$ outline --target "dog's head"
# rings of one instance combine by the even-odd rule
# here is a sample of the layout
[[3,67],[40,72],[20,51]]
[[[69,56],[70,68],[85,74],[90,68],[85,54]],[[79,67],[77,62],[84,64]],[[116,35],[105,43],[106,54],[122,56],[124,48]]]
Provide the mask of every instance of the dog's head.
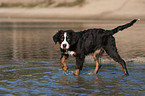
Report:
[[63,31],[65,30],[62,30],[58,31],[53,37],[53,39],[56,45],[58,41],[60,45],[60,48],[64,50],[68,50],[70,47],[70,45],[72,45],[76,43],[77,41],[78,36],[77,35],[73,30],[69,30]]

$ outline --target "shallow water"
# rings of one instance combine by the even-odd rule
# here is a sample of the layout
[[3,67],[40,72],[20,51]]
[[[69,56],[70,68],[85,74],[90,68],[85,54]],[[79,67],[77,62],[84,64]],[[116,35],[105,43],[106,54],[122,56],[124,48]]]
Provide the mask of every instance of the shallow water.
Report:
[[123,21],[113,21],[109,20],[107,21],[91,21],[69,22],[62,22],[64,21],[56,22],[1,22],[0,25],[0,95],[3,96],[56,96],[87,96],[96,96],[100,95],[119,96],[144,96],[145,94],[145,53],[145,42],[144,44],[145,39],[144,37],[145,35],[144,30],[145,22],[143,21],[137,22],[134,26],[119,33],[115,35],[118,49],[120,54],[127,62],[128,69],[131,76],[126,77],[122,75],[123,73],[120,65],[112,61],[111,61],[109,57],[105,55],[102,60],[103,65],[101,69],[98,74],[94,75],[87,74],[94,71],[95,65],[92,60],[91,55],[87,58],[80,76],[72,76],[75,69],[75,60],[72,56],[68,61],[69,71],[66,75],[61,68],[59,62],[60,54],[59,49],[59,45],[55,45],[52,40],[52,36],[60,29],[72,29],[76,31],[82,30],[90,28],[100,28],[111,29],[118,25],[126,23],[127,20]]

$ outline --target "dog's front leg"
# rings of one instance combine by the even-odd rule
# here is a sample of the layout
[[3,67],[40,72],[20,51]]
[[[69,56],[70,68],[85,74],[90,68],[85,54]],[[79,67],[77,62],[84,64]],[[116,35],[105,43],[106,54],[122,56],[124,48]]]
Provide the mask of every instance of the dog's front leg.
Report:
[[64,55],[62,55],[61,62],[61,66],[64,71],[64,72],[68,72],[68,68],[65,60],[66,58],[66,56]]
[[81,56],[77,55],[76,58],[76,69],[74,73],[74,75],[78,76],[80,72],[82,69],[85,57],[86,56]]

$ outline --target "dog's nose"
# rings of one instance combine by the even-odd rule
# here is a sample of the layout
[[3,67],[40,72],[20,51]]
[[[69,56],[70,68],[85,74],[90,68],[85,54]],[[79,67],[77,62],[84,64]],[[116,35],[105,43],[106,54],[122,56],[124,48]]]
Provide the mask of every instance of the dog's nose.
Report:
[[65,49],[67,45],[65,44],[63,44],[63,46]]

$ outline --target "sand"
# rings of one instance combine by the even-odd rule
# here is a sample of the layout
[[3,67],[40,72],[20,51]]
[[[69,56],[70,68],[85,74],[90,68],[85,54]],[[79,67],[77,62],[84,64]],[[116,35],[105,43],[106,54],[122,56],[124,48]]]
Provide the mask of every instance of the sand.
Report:
[[3,20],[7,20],[17,18],[21,19],[23,18],[28,19],[26,18],[33,19],[54,19],[90,19],[94,20],[93,19],[97,20],[100,19],[131,19],[136,18],[145,19],[145,0],[86,0],[85,4],[83,6],[65,7],[61,7],[53,8],[55,7],[41,8],[38,7],[34,8],[0,8],[0,19]]

